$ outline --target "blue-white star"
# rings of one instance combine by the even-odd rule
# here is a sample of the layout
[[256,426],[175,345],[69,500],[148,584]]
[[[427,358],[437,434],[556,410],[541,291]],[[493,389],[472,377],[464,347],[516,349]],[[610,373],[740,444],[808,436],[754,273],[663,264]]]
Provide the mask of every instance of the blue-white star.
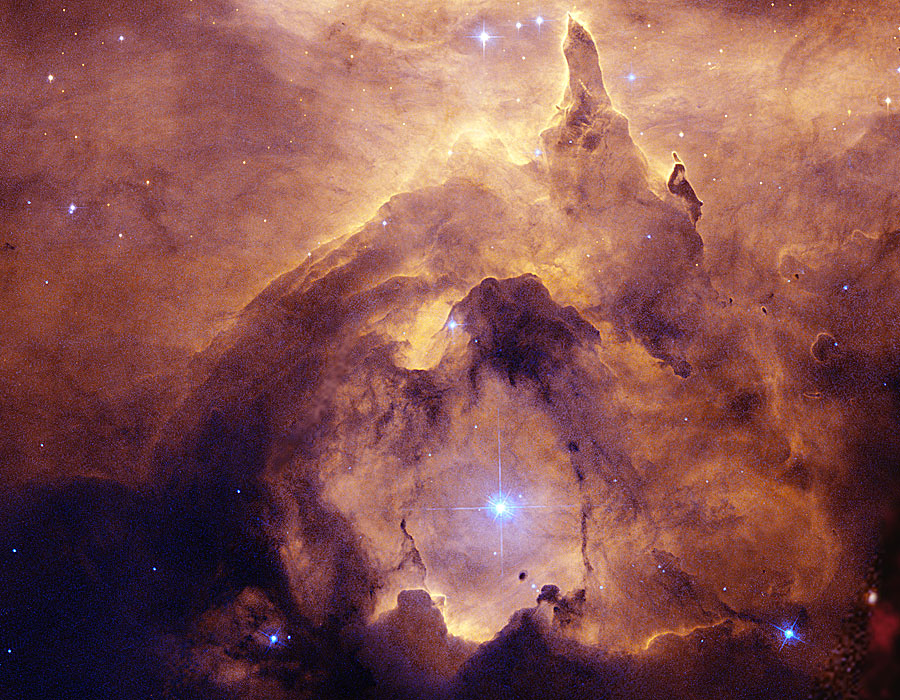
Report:
[[280,647],[285,645],[287,641],[290,641],[292,635],[284,635],[281,627],[276,628],[258,629],[258,633],[267,647]]
[[471,37],[480,41],[482,45],[482,49],[483,57],[485,56],[486,45],[489,40],[502,37],[490,34],[486,29],[486,26],[484,22],[480,33]]
[[512,513],[513,507],[504,494],[501,492],[492,497],[489,501],[489,506],[494,514],[494,520],[511,517]]
[[780,632],[782,640],[779,647],[779,651],[787,644],[797,641],[804,643],[806,642],[797,634],[795,629],[796,623],[796,619],[792,624],[784,628],[778,626],[773,624],[772,626]]
[[[568,509],[579,507],[573,504],[525,504],[513,502],[503,488],[503,474],[500,437],[500,414],[498,405],[497,426],[497,479],[498,489],[496,493],[489,498],[486,505],[476,506],[456,506],[426,507],[421,510],[428,511],[487,511],[492,515],[492,519],[498,524],[499,545],[498,552],[500,560],[501,577],[503,576],[504,566],[504,522],[512,518],[516,511],[526,509]],[[518,498],[522,498],[521,493]]]

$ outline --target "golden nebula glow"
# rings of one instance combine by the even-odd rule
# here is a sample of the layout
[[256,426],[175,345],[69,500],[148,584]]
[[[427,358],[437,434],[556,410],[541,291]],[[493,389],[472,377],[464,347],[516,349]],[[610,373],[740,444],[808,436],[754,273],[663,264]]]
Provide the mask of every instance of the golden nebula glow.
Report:
[[10,3],[0,23],[3,101],[0,256],[2,327],[0,471],[7,494],[0,526],[6,549],[0,592],[0,683],[25,697],[40,697],[47,677],[69,696],[107,686],[115,697],[154,697],[177,687],[196,697],[601,697],[738,697],[751,686],[767,697],[848,696],[897,682],[891,657],[900,647],[896,562],[900,393],[900,115],[896,114],[900,36],[894,3],[722,0],[503,3],[160,0],[118,3]]

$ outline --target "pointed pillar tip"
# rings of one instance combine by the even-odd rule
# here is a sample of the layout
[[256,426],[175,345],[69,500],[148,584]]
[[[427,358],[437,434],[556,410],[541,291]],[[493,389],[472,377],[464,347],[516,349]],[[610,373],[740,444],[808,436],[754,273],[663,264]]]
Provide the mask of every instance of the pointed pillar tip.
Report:
[[593,40],[590,34],[583,25],[570,14],[568,14],[568,23],[566,39],[570,41],[587,41],[593,44]]

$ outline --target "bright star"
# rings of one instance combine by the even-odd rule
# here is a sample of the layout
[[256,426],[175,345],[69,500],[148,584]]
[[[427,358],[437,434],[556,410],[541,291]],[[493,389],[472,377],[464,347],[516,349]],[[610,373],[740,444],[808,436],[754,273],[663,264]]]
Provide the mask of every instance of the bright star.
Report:
[[[516,511],[528,509],[541,510],[569,509],[580,507],[572,504],[530,504],[521,502],[522,494],[518,494],[519,502],[513,502],[504,490],[501,441],[501,416],[498,404],[497,411],[497,468],[496,477],[497,491],[488,499],[487,503],[479,506],[471,505],[456,505],[430,506],[422,508],[423,511],[489,511],[497,525],[499,546],[495,554],[499,559],[501,579],[504,575],[504,525],[506,520],[511,520]],[[453,319],[449,319],[445,325],[449,326]]]
[[[285,643],[281,636],[283,630],[280,626],[276,628],[270,627],[267,629],[261,629],[257,630],[257,634],[259,634],[265,644],[270,647],[279,647],[284,646]],[[290,640],[290,634],[285,637]]]
[[487,42],[491,39],[498,38],[502,38],[498,36],[492,35],[487,31],[484,23],[483,22],[482,31],[477,35],[470,37],[477,39],[481,42],[482,46],[482,52],[484,57]]
[[779,649],[780,651],[785,645],[795,641],[804,642],[804,640],[795,632],[796,619],[795,622],[785,628],[778,627],[777,625],[771,625],[781,633],[782,639]]
[[459,324],[454,319],[450,319],[446,324],[447,328],[451,330],[451,331],[456,329],[457,328]]
[[489,499],[489,508],[493,511],[495,520],[512,516],[512,507],[506,498],[501,492]]
[[[522,27],[522,23],[518,21],[517,20],[515,27],[516,25],[517,30],[520,30]],[[898,68],[898,71],[900,71],[900,68]]]
[[54,75],[50,74],[47,77],[47,81],[51,83],[52,83],[55,78]]
[[77,209],[77,207],[74,203],[70,203],[69,207],[68,208],[68,212],[70,215],[74,213]]
[[637,76],[633,73],[629,73],[626,77],[629,82],[633,82],[635,81]]
[[539,26],[543,24],[544,20],[542,16],[537,16],[535,20],[535,23]]

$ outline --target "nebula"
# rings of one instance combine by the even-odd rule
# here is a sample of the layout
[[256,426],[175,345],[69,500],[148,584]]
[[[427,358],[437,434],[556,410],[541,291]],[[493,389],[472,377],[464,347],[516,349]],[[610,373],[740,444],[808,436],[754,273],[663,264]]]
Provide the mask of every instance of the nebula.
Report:
[[11,2],[4,12],[3,235],[2,477],[7,496],[0,511],[0,685],[4,697],[189,698],[882,698],[900,689],[894,658],[900,646],[900,492],[896,471],[900,449],[900,116],[900,27],[889,3],[630,1],[575,6],[277,3],[176,0],[112,8],[85,0],[57,5]]

